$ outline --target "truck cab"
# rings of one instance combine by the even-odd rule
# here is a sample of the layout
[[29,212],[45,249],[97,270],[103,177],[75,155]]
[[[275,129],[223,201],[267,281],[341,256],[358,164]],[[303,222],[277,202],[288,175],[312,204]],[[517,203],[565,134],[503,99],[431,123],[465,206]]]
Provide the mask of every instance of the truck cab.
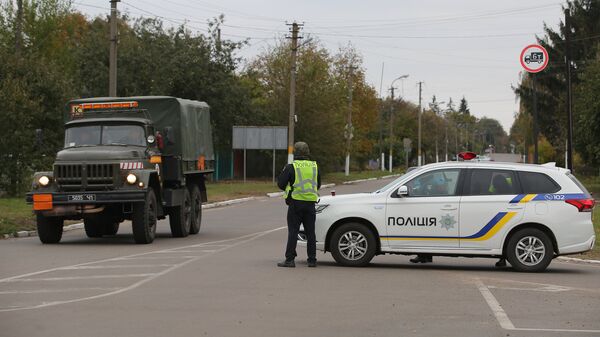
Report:
[[157,221],[168,216],[173,237],[181,237],[198,233],[201,225],[201,203],[207,201],[205,177],[212,172],[213,160],[212,137],[208,107],[205,103],[162,96],[151,97],[103,98],[76,100],[68,103],[65,116],[65,129],[64,148],[57,153],[52,171],[35,173],[32,190],[27,196],[27,201],[33,204],[40,240],[45,243],[57,243],[61,239],[64,220],[83,220],[86,233],[89,237],[100,237],[116,234],[121,222],[131,219],[135,243],[151,243],[154,239]]

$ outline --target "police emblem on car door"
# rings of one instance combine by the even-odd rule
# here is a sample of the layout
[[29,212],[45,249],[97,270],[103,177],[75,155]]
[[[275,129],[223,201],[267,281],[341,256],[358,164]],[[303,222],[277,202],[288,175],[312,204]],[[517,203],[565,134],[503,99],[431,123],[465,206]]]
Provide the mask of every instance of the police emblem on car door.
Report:
[[414,178],[402,187],[390,194],[387,200],[386,211],[386,236],[381,239],[387,242],[391,248],[424,247],[458,248],[459,244],[458,236],[459,232],[459,213],[460,197],[458,192],[460,169],[441,169],[427,172]]

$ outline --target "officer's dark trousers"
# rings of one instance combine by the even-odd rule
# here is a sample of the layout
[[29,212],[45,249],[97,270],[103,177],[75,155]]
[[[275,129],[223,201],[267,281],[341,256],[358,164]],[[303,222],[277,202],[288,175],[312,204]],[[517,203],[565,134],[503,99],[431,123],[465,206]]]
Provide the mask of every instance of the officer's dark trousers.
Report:
[[292,200],[288,208],[287,218],[288,228],[288,238],[285,256],[287,261],[292,260],[297,256],[296,252],[296,248],[300,226],[302,223],[307,239],[307,249],[308,261],[316,261],[316,249],[315,226],[316,215],[315,212],[315,202]]

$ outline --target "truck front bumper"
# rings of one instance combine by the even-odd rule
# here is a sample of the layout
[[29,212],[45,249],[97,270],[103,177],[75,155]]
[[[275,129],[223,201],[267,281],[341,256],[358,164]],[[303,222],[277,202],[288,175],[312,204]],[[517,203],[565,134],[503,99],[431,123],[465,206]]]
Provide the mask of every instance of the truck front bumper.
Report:
[[113,191],[90,191],[68,192],[31,192],[27,193],[26,198],[27,203],[34,204],[34,210],[37,203],[48,203],[41,206],[52,206],[57,205],[61,206],[80,205],[98,205],[139,202],[145,202],[146,191],[142,190],[136,191],[135,190],[131,191],[124,190],[124,191],[115,190]]

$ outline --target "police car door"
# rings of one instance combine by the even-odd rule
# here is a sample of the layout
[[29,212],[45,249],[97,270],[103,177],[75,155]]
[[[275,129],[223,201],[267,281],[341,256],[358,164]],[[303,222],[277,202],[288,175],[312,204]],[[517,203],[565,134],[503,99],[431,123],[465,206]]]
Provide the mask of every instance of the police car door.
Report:
[[418,248],[425,247],[458,248],[459,203],[460,199],[459,187],[460,169],[455,168],[440,169],[423,173],[405,184],[409,194],[401,196],[395,191],[388,197],[386,211],[386,224],[387,234],[386,238],[390,248],[403,249],[414,247]]
[[515,177],[514,171],[499,169],[477,169],[469,169],[465,175],[465,183],[460,208],[460,249],[497,249],[502,248],[502,239],[508,229],[523,217],[523,204],[510,204],[511,200],[520,193],[520,188]]

